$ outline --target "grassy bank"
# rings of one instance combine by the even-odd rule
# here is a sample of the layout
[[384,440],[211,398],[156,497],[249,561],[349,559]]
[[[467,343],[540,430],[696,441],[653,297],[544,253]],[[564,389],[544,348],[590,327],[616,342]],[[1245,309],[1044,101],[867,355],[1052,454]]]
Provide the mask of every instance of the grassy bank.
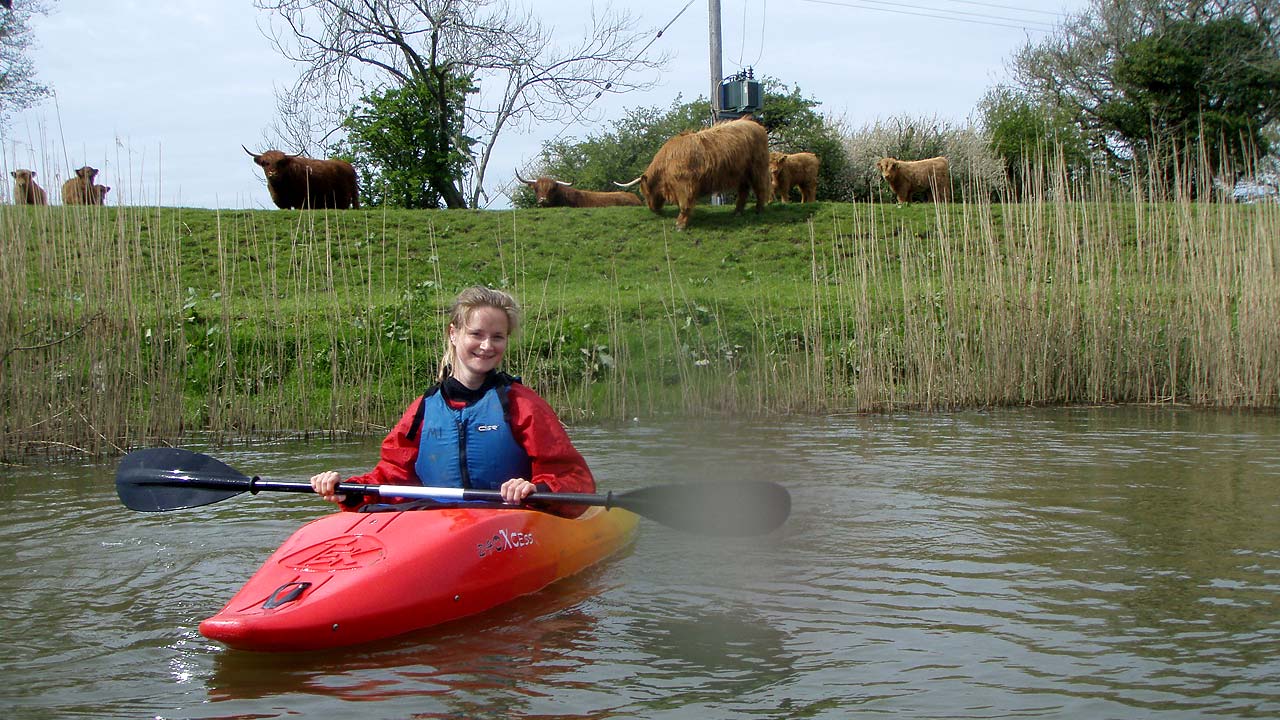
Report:
[[819,412],[1094,402],[1176,403],[1273,408],[1280,404],[1280,207],[1145,201],[1138,193],[1058,187],[1021,204],[959,203],[944,207],[855,204],[773,205],[761,216],[734,217],[729,207],[698,207],[689,232],[674,232],[672,209],[661,220],[642,208],[487,211],[231,211],[130,207],[0,207],[0,282],[7,290],[0,322],[0,458],[14,459],[34,451],[96,454],[178,439],[197,430],[233,437],[292,432],[384,432],[410,398],[430,384],[442,343],[442,308],[465,284],[484,283],[513,290],[526,305],[526,326],[509,354],[509,366],[573,421],[665,414]]

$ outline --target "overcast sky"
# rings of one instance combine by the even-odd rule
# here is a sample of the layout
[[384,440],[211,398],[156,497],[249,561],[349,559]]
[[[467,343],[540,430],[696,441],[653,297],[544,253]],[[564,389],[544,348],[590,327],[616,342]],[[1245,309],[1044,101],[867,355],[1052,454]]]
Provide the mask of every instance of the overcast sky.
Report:
[[[35,109],[14,115],[5,131],[0,159],[5,173],[20,166],[37,170],[37,180],[53,197],[74,168],[86,164],[101,169],[98,183],[113,186],[110,203],[217,208],[273,208],[260,172],[239,145],[258,149],[275,115],[274,89],[289,86],[299,73],[273,50],[263,31],[273,20],[246,0],[56,0],[49,15],[34,19],[34,55],[40,79],[56,96]],[[1028,39],[1037,43],[1067,13],[1084,9],[1086,0],[721,0],[724,75],[752,65],[757,77],[772,76],[822,102],[818,112],[842,116],[855,128],[896,116],[933,117],[958,124],[969,118],[986,89],[1006,78],[1007,60]],[[674,21],[649,50],[671,56],[653,91],[602,97],[578,126],[516,128],[499,138],[486,183],[492,208],[510,206],[497,191],[509,184],[515,169],[536,158],[542,142],[550,137],[581,138],[610,129],[629,107],[668,107],[678,95],[686,101],[708,94],[710,86],[707,0],[650,0],[625,3],[641,29],[656,31]],[[530,6],[563,37],[580,38],[593,4],[588,0],[536,0]]]

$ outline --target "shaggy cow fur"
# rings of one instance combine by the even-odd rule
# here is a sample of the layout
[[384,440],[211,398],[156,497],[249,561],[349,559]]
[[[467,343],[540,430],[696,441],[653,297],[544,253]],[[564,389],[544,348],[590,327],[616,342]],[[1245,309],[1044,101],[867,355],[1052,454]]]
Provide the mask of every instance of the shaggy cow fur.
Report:
[[517,179],[531,188],[535,193],[538,207],[571,207],[576,208],[618,206],[641,206],[641,199],[633,193],[618,191],[608,192],[577,190],[568,183],[543,176],[534,181],[528,181],[517,175]]
[[94,180],[99,171],[89,166],[85,166],[75,170],[75,176],[67,180],[62,186],[62,196],[64,205],[92,205],[101,204],[101,198],[94,189]]
[[11,172],[14,182],[14,204],[47,205],[47,199],[46,192],[33,180],[36,174],[33,170],[19,169]]
[[96,199],[96,204],[103,205],[105,204],[105,195],[111,190],[111,186],[95,185],[94,184],[93,189]]
[[773,194],[781,203],[787,203],[792,189],[799,187],[801,194],[801,203],[815,202],[820,160],[814,153],[807,152],[788,154],[775,152],[770,154],[770,170]]
[[917,161],[904,161],[892,158],[882,158],[878,163],[878,167],[894,192],[899,203],[909,203],[912,196],[921,192],[928,191],[935,200],[941,202],[950,202],[952,197],[949,164],[946,157],[941,156]]
[[264,171],[272,200],[277,207],[283,209],[334,208],[338,209],[359,208],[357,175],[352,165],[348,161],[332,159],[316,159],[295,155],[289,155],[277,150],[269,150],[257,155],[241,145],[245,150]]
[[617,183],[622,187],[629,187],[638,183],[650,209],[658,214],[667,201],[675,202],[680,208],[676,223],[678,229],[685,229],[698,197],[718,192],[737,191],[735,213],[740,214],[744,209],[749,192],[755,191],[757,213],[771,200],[768,140],[765,128],[749,116],[721,123],[697,132],[685,132],[670,139],[661,147],[641,176],[627,184]]

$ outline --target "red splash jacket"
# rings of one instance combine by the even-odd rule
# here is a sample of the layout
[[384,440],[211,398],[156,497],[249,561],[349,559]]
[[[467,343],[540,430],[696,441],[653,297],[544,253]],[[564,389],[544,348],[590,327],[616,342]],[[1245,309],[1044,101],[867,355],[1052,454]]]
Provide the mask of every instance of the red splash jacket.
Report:
[[[565,429],[550,405],[533,391],[518,383],[511,383],[508,393],[509,421],[514,438],[530,457],[533,477],[529,478],[541,491],[558,492],[595,493],[595,481],[583,457],[572,444]],[[349,478],[350,483],[389,485],[422,485],[414,469],[419,449],[419,440],[416,433],[410,440],[405,437],[423,400],[420,396],[411,404],[382,443],[380,460],[370,472]],[[557,512],[571,517],[579,514],[586,508],[568,506]],[[343,510],[356,510],[366,503],[378,499],[366,497],[356,504],[343,506]],[[449,402],[456,408],[461,404]],[[529,498],[536,499],[537,492]]]

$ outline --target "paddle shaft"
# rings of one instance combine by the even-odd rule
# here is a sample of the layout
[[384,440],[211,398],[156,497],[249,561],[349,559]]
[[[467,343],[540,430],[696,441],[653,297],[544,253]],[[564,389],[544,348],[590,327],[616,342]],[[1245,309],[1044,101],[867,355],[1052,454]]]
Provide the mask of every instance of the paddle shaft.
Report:
[[[340,483],[335,487],[334,494],[363,495],[373,495],[384,498],[425,499],[447,501],[480,501],[503,502],[502,494],[496,490],[481,490],[457,488]],[[304,482],[267,480],[257,476],[251,477],[225,478],[193,475],[179,471],[156,474],[156,484],[178,482],[188,487],[251,493],[274,492],[314,493],[313,486]],[[604,494],[570,493],[536,493],[527,499],[531,501],[544,499],[558,503],[601,506],[609,508],[615,505],[613,492]]]

